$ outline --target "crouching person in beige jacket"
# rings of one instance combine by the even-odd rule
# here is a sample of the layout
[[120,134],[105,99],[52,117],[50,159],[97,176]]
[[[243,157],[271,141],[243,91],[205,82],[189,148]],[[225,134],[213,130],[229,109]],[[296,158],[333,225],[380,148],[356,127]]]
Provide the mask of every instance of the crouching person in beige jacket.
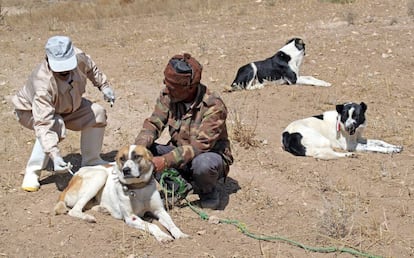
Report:
[[48,39],[45,47],[46,57],[32,72],[23,88],[19,90],[12,100],[18,120],[24,127],[34,130],[36,138],[32,152],[26,166],[22,187],[26,191],[36,191],[40,188],[39,177],[41,170],[45,168],[49,159],[52,158],[55,172],[64,172],[68,170],[68,164],[63,160],[57,144],[66,137],[66,130],[81,131],[81,144],[82,166],[102,164],[106,163],[100,156],[107,119],[106,110],[101,106],[82,97],[88,80],[103,93],[104,99],[112,104],[115,100],[115,95],[105,75],[97,67],[93,60],[79,49],[73,46],[70,38],[63,36],[55,36]]

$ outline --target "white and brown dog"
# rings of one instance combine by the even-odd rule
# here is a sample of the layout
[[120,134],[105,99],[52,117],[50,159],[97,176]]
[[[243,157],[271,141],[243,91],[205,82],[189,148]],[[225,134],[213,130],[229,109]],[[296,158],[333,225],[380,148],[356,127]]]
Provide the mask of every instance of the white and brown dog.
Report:
[[[70,181],[67,187],[61,194],[58,202],[55,207],[55,214],[63,214],[67,212],[71,216],[83,219],[89,222],[96,222],[96,219],[92,215],[84,213],[83,210],[86,205],[91,206],[93,210],[104,212],[109,212],[114,218],[123,220],[130,226],[151,233],[158,241],[163,242],[169,241],[175,239],[188,237],[174,223],[169,215],[164,208],[155,180],[152,174],[153,170],[152,155],[144,146],[131,145],[121,148],[116,155],[115,162],[111,164],[83,167],[78,171]],[[142,218],[146,212],[150,212],[171,233],[172,237],[168,234],[162,231],[157,225],[143,220]],[[96,203],[92,202],[96,199]],[[70,211],[67,207],[71,207]]]
[[[359,104],[355,103],[349,103],[336,105],[336,110],[325,112],[321,115],[311,117],[295,121],[288,125],[282,134],[282,143],[283,149],[297,156],[312,156],[319,159],[333,159],[341,157],[349,157],[354,155],[353,152],[368,152],[391,153],[398,153],[402,151],[402,146],[396,146],[385,142],[381,140],[367,139],[363,139],[363,131],[366,125],[365,113],[367,106],[363,101]],[[338,152],[334,151],[335,148],[344,150],[349,152]]]
[[264,60],[252,62],[239,68],[236,76],[231,86],[231,91],[245,89],[250,90],[263,88],[265,84],[271,82],[275,84],[298,84],[320,86],[329,87],[331,84],[322,80],[317,79],[311,76],[299,76],[299,70],[305,54],[305,44],[301,38],[293,38],[288,41],[276,54],[271,57]]

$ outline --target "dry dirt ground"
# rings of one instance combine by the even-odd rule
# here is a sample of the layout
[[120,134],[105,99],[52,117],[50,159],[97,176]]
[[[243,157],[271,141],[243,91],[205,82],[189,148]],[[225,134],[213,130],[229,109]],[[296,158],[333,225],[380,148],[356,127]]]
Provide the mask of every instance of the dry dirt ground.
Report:
[[[350,248],[365,254],[388,257],[414,257],[414,251],[414,96],[414,2],[410,0],[358,0],[343,4],[338,1],[301,0],[287,1],[273,0],[251,1],[104,1],[31,1],[3,0],[0,19],[0,71],[1,119],[0,228],[0,257],[312,257],[354,257],[350,252],[320,253],[289,243],[285,238],[310,247],[335,247],[346,252]],[[133,141],[145,117],[149,115],[162,84],[162,72],[170,56],[185,51],[191,53],[204,65],[203,82],[212,89],[220,92],[230,111],[228,122],[235,159],[227,181],[221,184],[223,210],[205,212],[222,220],[219,225],[203,220],[187,206],[173,208],[170,212],[177,225],[192,237],[160,245],[152,236],[131,228],[107,215],[94,213],[99,222],[91,224],[66,216],[55,216],[52,211],[61,189],[62,181],[44,170],[41,190],[34,193],[23,192],[20,188],[23,170],[33,144],[33,133],[19,125],[14,118],[11,97],[24,83],[30,72],[44,56],[43,47],[48,37],[58,34],[70,35],[76,45],[91,55],[111,80],[118,98],[113,108],[103,101],[100,93],[90,86],[86,96],[107,107],[109,124],[106,131],[103,149],[104,158],[111,159],[118,148]],[[358,154],[356,158],[325,161],[293,156],[281,150],[280,135],[285,126],[293,120],[321,113],[347,101],[368,103],[366,136],[405,146],[401,154]],[[307,44],[307,52],[301,74],[314,76],[332,83],[330,88],[303,86],[270,86],[260,90],[227,93],[222,90],[231,83],[238,67],[248,62],[272,56],[290,37],[301,36]],[[60,145],[67,161],[79,162],[79,133],[72,132]],[[226,223],[225,219],[235,220],[252,235],[248,236],[235,226]],[[258,240],[257,236],[269,237],[270,241]]]

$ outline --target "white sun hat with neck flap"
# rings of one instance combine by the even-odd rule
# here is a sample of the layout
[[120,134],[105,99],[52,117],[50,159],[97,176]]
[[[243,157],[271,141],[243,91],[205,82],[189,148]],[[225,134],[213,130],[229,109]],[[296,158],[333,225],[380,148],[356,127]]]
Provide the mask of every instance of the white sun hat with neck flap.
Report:
[[45,46],[46,54],[48,58],[48,62],[50,67],[52,71],[57,72],[61,72],[73,70],[77,67],[77,60],[74,48],[73,47],[72,42],[70,38],[65,36],[54,36],[49,38]]

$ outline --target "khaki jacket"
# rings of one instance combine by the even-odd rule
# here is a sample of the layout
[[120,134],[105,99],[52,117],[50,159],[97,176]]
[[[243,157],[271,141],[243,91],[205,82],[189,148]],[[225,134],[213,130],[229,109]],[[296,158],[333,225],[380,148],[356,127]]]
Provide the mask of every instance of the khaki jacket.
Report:
[[77,68],[71,71],[71,79],[69,82],[61,80],[53,74],[48,65],[46,59],[42,62],[33,70],[26,83],[11,100],[16,110],[31,111],[33,116],[35,133],[46,153],[50,153],[54,151],[58,151],[57,144],[59,140],[52,128],[55,122],[55,114],[64,115],[74,112],[80,107],[88,78],[93,85],[101,90],[106,87],[110,87],[105,75],[97,67],[94,61],[87,55],[79,49],[75,48],[78,64]]

